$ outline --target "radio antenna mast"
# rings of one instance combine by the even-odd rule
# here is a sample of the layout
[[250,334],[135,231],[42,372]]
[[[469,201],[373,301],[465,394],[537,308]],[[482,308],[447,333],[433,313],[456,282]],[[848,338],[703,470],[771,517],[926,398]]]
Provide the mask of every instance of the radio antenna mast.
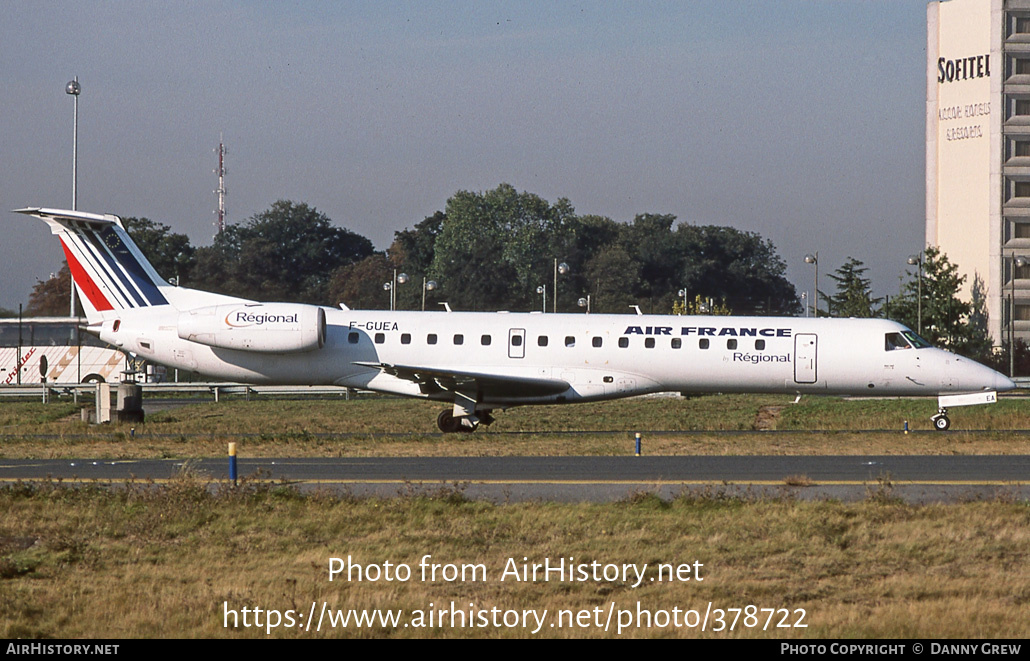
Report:
[[220,142],[217,150],[218,156],[218,168],[214,171],[218,176],[218,188],[215,192],[218,197],[217,220],[215,224],[216,228],[216,236],[222,232],[225,228],[225,217],[226,213],[225,204],[225,197],[227,193],[224,180],[226,175],[225,160],[225,156],[227,152],[220,132]]

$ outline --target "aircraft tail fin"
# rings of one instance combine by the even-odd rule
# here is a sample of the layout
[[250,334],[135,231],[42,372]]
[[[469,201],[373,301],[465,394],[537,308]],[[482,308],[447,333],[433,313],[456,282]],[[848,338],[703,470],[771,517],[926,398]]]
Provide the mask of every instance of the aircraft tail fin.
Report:
[[60,240],[83,308],[90,323],[104,319],[112,311],[170,304],[165,294],[173,288],[161,278],[127,233],[116,215],[87,213],[79,211],[41,208],[23,208],[14,211],[36,217],[47,223]]

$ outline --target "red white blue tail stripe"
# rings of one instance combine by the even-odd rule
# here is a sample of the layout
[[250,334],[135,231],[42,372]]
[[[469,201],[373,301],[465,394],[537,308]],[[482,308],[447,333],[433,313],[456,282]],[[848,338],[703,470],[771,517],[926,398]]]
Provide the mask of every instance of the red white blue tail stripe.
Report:
[[38,217],[50,225],[53,233],[59,236],[75,283],[82,297],[84,307],[98,312],[163,305],[169,304],[161,289],[167,286],[128,236],[117,216],[93,214],[64,210],[29,208],[16,211]]

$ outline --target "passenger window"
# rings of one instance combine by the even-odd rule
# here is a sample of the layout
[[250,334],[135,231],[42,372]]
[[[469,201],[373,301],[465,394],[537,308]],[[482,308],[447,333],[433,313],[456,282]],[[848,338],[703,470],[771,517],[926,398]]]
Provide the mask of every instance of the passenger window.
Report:
[[481,343],[483,346],[487,346],[491,344],[491,336],[489,335],[485,335],[485,334],[481,336]]
[[521,335],[511,335],[511,345],[514,347],[518,347],[522,346],[523,338]]
[[737,348],[737,344],[738,344],[736,339],[728,339],[727,342],[727,349],[732,350],[736,350]]
[[565,339],[565,346],[570,348],[575,346],[575,337],[573,336],[566,336]]
[[436,334],[428,334],[427,337],[427,344],[432,345],[438,344],[437,343],[438,338]]
[[653,337],[649,337],[645,339],[645,348],[654,348],[655,346],[655,340]]
[[620,337],[618,342],[618,346],[621,348],[626,348],[629,346],[629,342],[628,337]]
[[385,334],[383,333],[376,333],[375,336],[375,343],[378,344],[383,344],[385,341]]
[[455,334],[453,337],[453,343],[456,345],[462,345],[463,343],[463,335],[461,334]]
[[403,333],[401,336],[401,344],[402,344],[406,345],[411,343],[411,335],[408,333]]
[[539,347],[544,347],[548,346],[548,337],[546,336],[538,336],[538,340],[537,342]]
[[356,332],[350,332],[348,335],[348,343],[353,344],[357,344],[359,340],[359,334]]
[[763,339],[757,339],[755,342],[755,349],[760,351],[765,349],[766,345],[766,341]]
[[709,349],[710,343],[709,339],[705,338],[703,338],[699,340],[699,348],[705,350]]
[[671,348],[674,349],[680,349],[682,345],[682,341],[681,338],[672,338],[671,343]]
[[596,337],[592,338],[592,346],[598,348],[602,347],[603,339],[604,338],[599,337]]

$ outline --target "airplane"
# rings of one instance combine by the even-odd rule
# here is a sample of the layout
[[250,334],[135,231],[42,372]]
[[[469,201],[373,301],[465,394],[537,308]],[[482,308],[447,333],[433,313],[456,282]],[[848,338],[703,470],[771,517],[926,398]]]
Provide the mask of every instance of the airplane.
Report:
[[225,380],[254,384],[338,385],[452,404],[438,414],[437,425],[442,432],[468,432],[494,421],[493,412],[517,406],[608,400],[664,391],[692,393],[777,393],[797,395],[937,396],[939,407],[932,424],[939,430],[949,429],[948,407],[996,402],[998,392],[1016,388],[1008,377],[973,361],[933,346],[900,323],[883,319],[468,312],[367,311],[294,303],[267,303],[175,286],[160,277],[114,215],[35,207],[14,210],[43,220],[59,238],[87,318],[87,330],[108,343],[148,361]]

